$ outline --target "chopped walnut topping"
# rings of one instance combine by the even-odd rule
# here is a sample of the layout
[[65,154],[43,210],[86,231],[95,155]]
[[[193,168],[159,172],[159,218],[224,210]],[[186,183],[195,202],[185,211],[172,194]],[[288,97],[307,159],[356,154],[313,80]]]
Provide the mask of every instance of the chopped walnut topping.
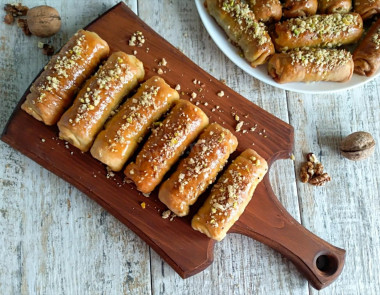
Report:
[[287,21],[288,27],[291,31],[293,35],[297,37],[301,34],[309,32],[310,33],[314,33],[320,36],[324,36],[330,38],[339,38],[342,32],[349,32],[353,26],[357,26],[360,22],[360,16],[348,13],[346,14],[334,13],[336,14],[320,15],[316,15],[305,17],[293,18]]
[[96,80],[96,84],[91,85],[91,87],[87,87],[86,91],[81,92],[82,96],[78,97],[78,99],[81,104],[78,109],[78,111],[73,123],[72,122],[73,126],[80,121],[87,117],[91,115],[88,113],[96,108],[100,108],[99,105],[103,103],[102,99],[102,93],[106,94],[113,89],[113,86],[117,80],[123,81],[126,80],[129,74],[129,67],[122,57],[118,57],[114,63],[111,67],[111,70],[107,70],[104,66],[100,68],[94,77]]
[[169,218],[169,217],[171,213],[171,211],[169,210],[167,210],[162,213],[162,218],[165,219]]
[[379,27],[376,33],[377,34],[374,34],[372,38],[372,42],[377,46],[375,48],[376,50],[380,49],[380,29]]
[[159,62],[159,66],[166,66],[167,64],[167,62],[165,58],[161,58],[163,59]]
[[[155,97],[158,93],[160,87],[151,86],[145,85],[145,91],[142,92],[141,96],[131,98],[130,103],[131,101],[132,105],[129,112],[125,114],[122,118],[124,122],[120,124],[115,136],[113,139],[109,139],[109,147],[112,150],[116,143],[123,143],[126,141],[125,137],[125,132],[132,123],[136,126],[140,125],[145,119],[140,115],[143,110],[147,108],[151,108],[156,109],[157,107],[155,101]],[[113,152],[118,152],[115,148]],[[160,124],[160,121],[155,123]]]
[[236,132],[240,132],[241,130],[242,125],[243,127],[244,121],[240,121],[236,126],[235,128]]
[[289,54],[291,58],[291,64],[294,65],[299,64],[307,68],[307,72],[324,72],[333,70],[347,63],[352,60],[352,56],[350,52],[345,50],[335,49],[329,49],[311,48],[309,49],[304,49],[300,50],[298,49],[290,51]]
[[248,4],[235,0],[222,0],[224,1],[219,1],[219,5],[221,9],[230,15],[237,23],[241,31],[243,31],[249,34],[250,38],[257,40],[258,44],[262,45],[270,40],[269,36],[266,31],[265,25],[257,21],[253,13],[249,8]]
[[37,102],[42,103],[45,97],[47,92],[53,93],[59,89],[60,85],[60,79],[64,78],[68,78],[67,72],[78,66],[77,61],[81,58],[82,47],[87,45],[84,44],[85,40],[85,36],[76,34],[77,38],[75,42],[75,45],[72,50],[66,51],[63,56],[57,56],[56,60],[52,59],[44,69],[50,69],[57,73],[57,77],[46,76],[46,79],[41,86],[36,89],[42,94],[36,99]]
[[128,42],[129,46],[133,46],[142,47],[145,42],[145,38],[142,32],[140,31],[135,31]]

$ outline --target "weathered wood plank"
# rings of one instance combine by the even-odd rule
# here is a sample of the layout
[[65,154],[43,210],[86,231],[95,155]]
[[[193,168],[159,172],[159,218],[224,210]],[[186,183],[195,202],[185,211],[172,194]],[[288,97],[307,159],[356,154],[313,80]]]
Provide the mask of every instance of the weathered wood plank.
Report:
[[[379,214],[380,204],[379,199],[380,177],[378,168],[380,164],[378,147],[370,159],[358,162],[349,161],[341,156],[339,152],[339,145],[342,138],[355,131],[365,130],[373,134],[377,143],[379,143],[380,119],[379,78],[365,86],[354,90],[331,95],[301,95],[289,92],[288,100],[290,113],[290,123],[295,127],[297,173],[304,158],[303,153],[313,152],[318,155],[326,170],[332,176],[332,181],[324,187],[315,187],[297,182],[301,211],[301,219],[306,227],[328,241],[347,250],[345,267],[340,277],[335,283],[318,293],[319,294],[377,294],[380,286],[380,272],[378,266],[380,262]],[[317,294],[314,289],[310,294]]]
[[[306,281],[302,279],[292,264],[275,252],[267,247],[246,237],[238,235],[228,235],[226,239],[216,245],[214,253],[215,261],[208,269],[193,277],[183,280],[152,251],[152,282],[153,294],[170,294],[179,290],[184,294],[198,294],[201,290],[206,294],[289,294],[289,289],[294,294],[306,294],[308,290]],[[246,74],[239,69],[222,54],[208,35],[202,24],[196,11],[195,4],[191,1],[155,1],[155,5],[150,1],[139,1],[139,16],[167,40],[179,48],[196,63],[216,77],[226,80],[226,84],[246,97],[282,119],[288,121],[287,105],[285,92],[259,82]],[[271,177],[276,194],[281,196],[281,201],[294,217],[299,218],[298,200],[294,183],[294,171],[293,162],[289,160],[277,162],[271,170]],[[170,19],[164,19],[162,15],[171,15]]]
[[[0,294],[151,294],[150,276],[149,247],[134,234],[90,199],[57,177],[7,146],[0,141],[0,240]],[[16,25],[7,26],[0,22],[0,129],[2,130],[14,107],[29,84],[48,60],[37,48],[38,37],[25,37]],[[91,1],[91,5],[82,1],[47,1],[46,3],[57,8],[61,13],[63,26],[61,32],[47,41],[59,49],[77,29],[87,24],[119,1]],[[129,1],[131,8],[137,12],[137,1]],[[28,1],[27,6],[40,5],[39,1]],[[9,1],[0,0],[1,7]]]

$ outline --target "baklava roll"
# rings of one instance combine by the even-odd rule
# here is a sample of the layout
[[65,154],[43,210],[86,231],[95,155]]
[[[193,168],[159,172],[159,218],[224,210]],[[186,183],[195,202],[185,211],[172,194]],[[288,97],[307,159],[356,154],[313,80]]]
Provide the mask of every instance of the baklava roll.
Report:
[[159,192],[159,199],[173,212],[178,216],[184,216],[188,214],[190,206],[194,204],[199,196],[204,192],[211,183],[213,183],[217,175],[225,165],[231,153],[234,152],[238,144],[237,138],[227,129],[223,128],[218,123],[213,123],[204,130],[188,156],[181,161],[177,169],[161,186]]
[[282,6],[280,0],[250,0],[249,5],[258,21],[266,23],[276,22],[280,20],[282,15]]
[[275,31],[273,36],[273,40],[275,44],[276,50],[281,51],[295,48],[306,47],[331,47],[346,44],[353,43],[360,39],[363,32],[363,21],[359,14],[355,13],[342,14],[336,13],[337,14],[325,15],[316,15],[308,17],[295,18],[275,24]]
[[153,131],[137,156],[135,162],[130,163],[126,168],[124,172],[126,176],[134,182],[138,190],[144,193],[150,193],[160,183],[164,176],[185,150],[190,143],[194,141],[201,131],[208,125],[209,119],[203,111],[189,102],[184,100],[179,100],[169,114],[158,128]]
[[112,111],[116,109],[123,97],[129,93],[144,78],[144,70],[142,62],[138,60],[135,56],[129,55],[123,52],[116,52],[111,55],[103,66],[101,66],[94,76],[87,80],[75,99],[73,104],[63,115],[58,123],[59,133],[59,137],[69,142],[82,151],[88,151],[92,144],[97,134],[101,129]]
[[326,49],[312,48],[308,50],[292,50],[285,53],[277,53],[271,57],[268,63],[268,73],[277,83],[301,82],[324,81],[344,82],[349,80],[352,76],[354,65],[351,54],[347,50],[331,49]]
[[355,73],[365,76],[371,76],[376,73],[380,66],[380,19],[373,24],[365,37],[356,49],[353,54],[354,68]]
[[245,209],[251,199],[256,188],[268,170],[268,166],[266,161],[252,149],[247,149],[236,158],[223,174],[218,181],[213,187],[209,196],[203,205],[192,219],[192,228],[205,234],[209,237],[218,241],[223,239],[228,231],[239,218]]
[[350,11],[352,7],[352,1],[350,0],[318,0],[318,12],[321,14],[345,13],[346,13]]
[[316,14],[318,7],[318,0],[285,0],[283,5],[282,12],[284,17],[287,18],[293,18],[307,16],[311,16]]
[[366,20],[380,13],[380,0],[354,0],[354,11],[360,14],[363,20]]
[[179,97],[178,92],[170,87],[161,77],[154,76],[142,84],[135,95],[127,100],[119,109],[116,115],[112,117],[106,125],[106,128],[99,133],[91,149],[92,156],[108,166],[114,171],[120,171],[125,163],[135,151],[138,145],[150,129],[151,125],[163,115]]
[[274,46],[264,24],[257,21],[253,13],[249,8],[247,4],[243,3],[239,0],[229,1],[231,0],[206,0],[207,9],[210,14],[223,29],[232,42],[238,45],[241,49],[246,60],[254,67],[265,63],[269,56],[274,53]]
[[82,85],[85,80],[95,71],[100,61],[108,56],[109,52],[109,45],[95,33],[83,30],[79,30],[62,48],[58,54],[54,56],[45,67],[45,69],[34,82],[26,99],[21,108],[38,120],[43,122],[47,125],[52,125],[57,122],[65,110],[71,103],[77,91]]

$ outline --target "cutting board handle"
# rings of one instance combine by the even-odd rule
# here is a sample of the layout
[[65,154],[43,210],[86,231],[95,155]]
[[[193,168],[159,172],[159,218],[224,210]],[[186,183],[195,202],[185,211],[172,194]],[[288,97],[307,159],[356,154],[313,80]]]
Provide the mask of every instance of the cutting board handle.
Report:
[[[260,187],[266,190],[266,193],[260,193],[257,200],[253,200],[260,210],[255,210],[250,213],[241,217],[252,219],[248,222],[240,222],[233,228],[233,232],[237,232],[255,239],[269,246],[287,257],[309,281],[313,287],[319,290],[332,283],[341,274],[345,260],[345,250],[334,246],[313,234],[305,228],[292,217],[281,204],[274,194],[269,182],[269,177],[265,176],[266,185]],[[252,224],[252,227],[245,225]]]

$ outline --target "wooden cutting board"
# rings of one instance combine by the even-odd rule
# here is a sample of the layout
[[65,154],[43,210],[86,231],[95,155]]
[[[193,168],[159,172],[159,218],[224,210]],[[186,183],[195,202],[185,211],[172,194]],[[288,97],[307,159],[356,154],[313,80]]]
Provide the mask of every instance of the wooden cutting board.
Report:
[[[160,216],[167,208],[157,199],[157,189],[148,197],[144,196],[136,190],[132,184],[122,182],[124,178],[123,173],[118,173],[113,176],[107,175],[105,167],[88,153],[84,153],[58,139],[58,130],[56,126],[48,127],[34,119],[21,110],[20,106],[29,92],[28,88],[13,113],[2,135],[2,140],[76,187],[97,202],[143,239],[169,264],[184,278],[191,276],[203,270],[212,263],[214,242],[202,234],[192,229],[190,224],[191,218],[206,198],[207,191],[192,208],[190,215],[184,218],[164,219]],[[137,57],[143,61],[146,72],[146,78],[156,75],[159,68],[164,72],[160,75],[173,87],[180,83],[181,98],[190,100],[202,108],[210,118],[210,122],[215,121],[234,132],[236,126],[235,113],[244,123],[240,132],[235,132],[240,144],[231,159],[247,148],[253,148],[267,160],[270,165],[277,159],[290,157],[293,146],[293,128],[289,125],[244,98],[204,71],[156,33],[142,21],[123,3],[119,3],[90,24],[86,29],[96,32],[109,43],[112,51],[123,51],[130,54],[137,50]],[[238,222],[233,227],[229,232],[240,233],[249,236],[270,246],[290,259],[313,285],[316,289],[321,289],[336,279],[342,271],[346,252],[329,244],[308,231],[292,218],[274,195],[269,180],[268,174],[257,188],[252,200]],[[146,40],[142,47],[129,46],[128,41],[135,31],[141,31]],[[163,58],[167,61],[167,66],[159,65]],[[225,91],[223,98],[216,95],[221,91]],[[147,203],[145,210],[139,205],[143,202]],[[198,94],[195,98],[191,98],[192,93]]]

